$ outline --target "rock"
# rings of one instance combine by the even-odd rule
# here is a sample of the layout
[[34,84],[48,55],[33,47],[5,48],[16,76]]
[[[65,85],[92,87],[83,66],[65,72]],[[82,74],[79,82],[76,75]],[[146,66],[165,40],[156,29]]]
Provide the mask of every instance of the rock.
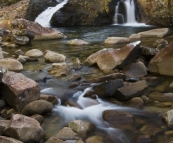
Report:
[[91,136],[93,137],[89,137],[86,141],[86,143],[104,143],[103,138],[104,137],[98,136]]
[[8,58],[3,58],[5,59],[0,59],[0,66],[2,67],[6,67],[8,70],[13,71],[19,71],[23,70],[23,65],[18,61],[14,59]]
[[9,125],[10,124],[10,120],[0,120],[0,135],[2,135],[5,130]]
[[133,41],[141,39],[141,35],[139,34],[131,34],[129,37],[131,41]]
[[130,38],[122,37],[109,37],[103,42],[106,44],[115,44],[126,43],[130,42]]
[[19,55],[19,58],[17,59],[23,59],[27,62],[37,62],[39,60],[36,58],[32,58],[27,56]]
[[25,106],[23,110],[22,109],[22,114],[27,115],[41,114],[45,114],[49,112],[51,112],[52,108],[53,110],[53,106],[50,102],[43,100],[38,100],[34,101]]
[[10,125],[8,126],[4,132],[4,134],[15,139],[17,139],[23,142],[40,142],[43,138],[44,140],[44,132],[39,123],[39,122],[34,119],[23,115],[18,114],[14,114],[16,115],[13,115],[10,121]]
[[135,97],[129,100],[130,101],[123,102],[123,105],[126,106],[135,108],[140,109],[142,109],[144,105],[144,100],[143,102],[142,98],[139,97]]
[[80,70],[82,68],[82,64],[78,58],[76,58],[73,62],[73,68],[76,70]]
[[166,123],[168,127],[168,128],[173,129],[173,110],[168,110],[170,111],[165,112],[162,116],[163,119]]
[[25,64],[26,62],[26,60],[25,59],[20,57],[21,58],[17,58],[17,59],[21,64]]
[[171,43],[161,50],[155,57],[150,60],[148,67],[149,71],[154,73],[158,73],[162,75],[164,75],[173,76],[173,68],[171,63],[173,62],[172,53],[173,55],[173,42],[171,42]]
[[58,100],[56,96],[49,95],[41,94],[40,96],[40,100],[45,100],[53,104],[54,105],[58,104]]
[[157,39],[153,44],[154,47],[160,50],[166,46],[167,44],[168,46],[168,41],[167,41],[164,39]]
[[[0,28],[0,37],[2,37],[2,38],[10,33],[9,32],[9,31],[2,28]],[[0,25],[0,27],[1,27],[1,26]]]
[[14,53],[19,56],[20,55],[24,55],[24,53],[20,48],[18,51],[17,49]]
[[68,80],[71,81],[76,81],[81,79],[81,76],[78,74],[74,74],[70,77],[69,78]]
[[4,52],[0,51],[0,59],[1,59],[5,58],[3,57],[3,53]]
[[81,137],[84,138],[89,134],[95,129],[95,125],[89,122],[80,120],[77,120],[73,121],[69,123],[68,122],[68,127],[69,127],[76,133]]
[[134,63],[132,63],[126,67],[123,71],[124,75],[125,73],[126,79],[133,78],[139,78],[144,76],[147,75],[147,69],[145,65],[143,65],[145,64],[139,61],[138,61]]
[[118,88],[122,87],[123,86],[124,86],[123,80],[121,79],[118,79],[114,80],[102,83],[98,85],[94,86],[93,87],[94,90],[97,95],[102,98],[109,97],[111,97],[115,95]]
[[0,108],[4,107],[6,104],[4,100],[2,99],[0,99]]
[[58,63],[65,62],[66,58],[64,55],[58,53],[48,50],[47,49],[45,56],[44,54],[45,61],[53,63]]
[[17,110],[21,110],[29,103],[36,100],[40,97],[40,91],[38,83],[37,83],[31,79],[28,78],[21,74],[21,73],[8,72],[3,76],[2,81],[1,87],[2,91],[2,95],[7,103],[12,107],[16,109]]
[[139,135],[135,137],[134,138],[135,143],[154,143],[155,142],[152,136],[148,135]]
[[43,52],[37,49],[33,49],[28,51],[25,53],[25,57],[26,56],[33,58],[37,58],[43,56]]
[[83,82],[88,83],[95,83],[104,82],[117,79],[121,79],[125,80],[125,75],[121,73],[112,73],[114,74],[105,75],[100,77],[88,79],[87,80],[83,80]]
[[125,101],[130,99],[134,97],[142,95],[142,94],[144,91],[148,86],[149,85],[147,85],[145,80],[141,80],[143,81],[137,81],[139,82],[125,84],[123,87],[118,88],[118,89],[115,96],[114,95],[115,99],[122,101]]
[[115,68],[119,68],[121,69],[125,66],[130,64],[135,59],[138,54],[139,50],[139,47],[140,41],[135,42],[131,43],[120,49],[104,49],[93,54],[88,57],[84,62],[85,65],[91,66],[97,63],[98,67],[102,70],[111,70]]
[[83,40],[79,39],[73,39],[75,40],[71,40],[66,43],[69,45],[79,46],[84,45],[88,45],[89,43]]
[[60,140],[59,138],[52,136],[52,137],[48,139],[45,143],[68,143],[68,142]]
[[155,91],[157,92],[152,92],[151,94],[147,95],[152,99],[163,102],[173,102],[173,93],[163,93],[159,92]]
[[134,116],[130,113],[124,111],[112,110],[105,110],[102,115],[104,120],[108,122],[111,125],[116,128],[125,129],[132,129],[133,127],[134,120]]
[[0,136],[1,143],[24,143],[20,141],[9,137],[4,136]]
[[155,56],[159,51],[159,49],[155,48],[148,47],[141,45],[140,48],[139,53],[144,56]]
[[64,62],[62,63],[54,63],[52,64],[52,68],[48,70],[49,74],[50,74],[56,77],[65,76],[69,74],[70,70],[70,69],[66,63]]
[[38,121],[40,124],[41,126],[44,122],[44,120],[43,116],[39,115],[40,114],[37,114],[33,115],[30,117]]
[[157,29],[153,29],[151,30],[138,33],[139,35],[140,33],[141,37],[153,37],[162,38],[170,34],[171,32],[172,31],[168,28],[159,28]]
[[29,43],[29,38],[26,36],[18,36],[14,35],[14,43],[20,45],[25,45]]
[[56,39],[60,39],[66,37],[59,31],[54,29],[42,27],[40,24],[30,21],[29,21],[25,19],[14,19],[12,22],[13,26],[22,25],[23,25],[23,27],[29,31],[35,34],[35,36],[34,40],[45,40]]

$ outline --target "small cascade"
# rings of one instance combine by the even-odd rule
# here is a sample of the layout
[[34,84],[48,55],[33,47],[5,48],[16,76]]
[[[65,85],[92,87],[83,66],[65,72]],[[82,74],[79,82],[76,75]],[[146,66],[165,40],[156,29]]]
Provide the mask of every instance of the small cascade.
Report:
[[43,26],[44,27],[50,27],[50,21],[54,13],[63,7],[68,1],[69,0],[64,0],[64,1],[59,4],[58,4],[54,7],[49,7],[44,11],[40,14],[39,14],[35,20],[35,22],[36,22]]

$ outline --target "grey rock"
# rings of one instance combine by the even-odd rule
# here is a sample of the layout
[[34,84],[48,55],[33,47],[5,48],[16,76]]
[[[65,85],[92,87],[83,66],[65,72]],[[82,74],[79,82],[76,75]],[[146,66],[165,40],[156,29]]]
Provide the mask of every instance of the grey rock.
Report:
[[0,136],[0,139],[1,143],[23,143],[23,142],[9,137],[4,136]]
[[37,58],[43,56],[43,52],[37,49],[33,49],[28,51],[25,53],[25,57],[26,56],[33,58]]

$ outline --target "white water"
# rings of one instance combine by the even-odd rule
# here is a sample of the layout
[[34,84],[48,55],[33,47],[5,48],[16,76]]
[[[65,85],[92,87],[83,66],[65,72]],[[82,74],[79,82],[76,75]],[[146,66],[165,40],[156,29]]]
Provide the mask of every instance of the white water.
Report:
[[35,20],[35,22],[36,22],[43,26],[44,27],[50,27],[50,21],[54,13],[63,7],[68,1],[69,0],[64,0],[63,2],[59,4],[54,7],[49,7],[44,11],[40,14],[39,14]]

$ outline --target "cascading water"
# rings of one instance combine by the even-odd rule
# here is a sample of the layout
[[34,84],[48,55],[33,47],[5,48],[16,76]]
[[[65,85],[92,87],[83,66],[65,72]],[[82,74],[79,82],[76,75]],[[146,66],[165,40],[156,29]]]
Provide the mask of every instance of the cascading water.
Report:
[[69,0],[64,0],[64,1],[54,7],[49,7],[39,15],[37,17],[35,20],[35,22],[36,22],[43,26],[44,27],[50,27],[50,21],[54,13],[63,7],[68,1]]

